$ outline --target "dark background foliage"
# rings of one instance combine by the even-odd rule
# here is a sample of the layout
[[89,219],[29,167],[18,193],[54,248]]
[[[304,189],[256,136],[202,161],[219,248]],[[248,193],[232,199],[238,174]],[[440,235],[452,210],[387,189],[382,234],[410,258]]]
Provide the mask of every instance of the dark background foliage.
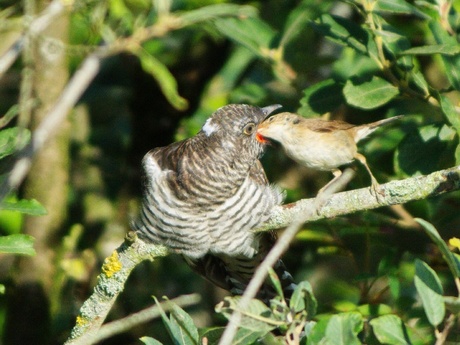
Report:
[[[4,344],[24,344],[30,338],[36,344],[63,343],[74,323],[80,305],[92,291],[102,262],[122,241],[139,206],[142,183],[140,161],[148,150],[194,135],[214,109],[229,103],[245,103],[261,106],[281,103],[284,111],[297,112],[307,117],[321,116],[361,124],[400,114],[407,115],[398,125],[381,129],[360,146],[379,182],[430,173],[459,163],[458,134],[459,75],[460,61],[458,45],[459,5],[444,1],[275,1],[177,1],[171,1],[171,13],[190,13],[207,5],[226,4],[250,5],[249,15],[222,17],[212,14],[208,20],[174,30],[142,43],[141,50],[129,49],[104,59],[101,70],[70,115],[62,134],[67,139],[59,164],[54,165],[56,153],[45,153],[44,164],[67,175],[55,195],[63,195],[61,220],[54,222],[56,229],[39,228],[43,236],[35,235],[37,255],[30,257],[1,254],[0,282],[7,290],[0,298],[0,328]],[[416,257],[428,263],[440,277],[445,295],[458,295],[457,288],[438,248],[413,220],[415,216],[433,223],[446,241],[460,234],[459,191],[440,197],[410,203],[401,207],[388,207],[304,225],[283,259],[297,281],[309,280],[318,301],[318,319],[346,311],[357,310],[368,317],[381,315],[371,307],[376,305],[400,316],[408,326],[412,344],[432,344],[435,335],[422,307],[413,282]],[[59,38],[65,45],[65,69],[72,73],[89,51],[104,45],[110,46],[161,19],[159,8],[169,5],[167,1],[127,0],[95,1],[75,1],[73,9],[64,19],[69,34]],[[224,325],[226,319],[213,311],[216,304],[227,294],[195,275],[178,256],[170,256],[136,267],[108,319],[117,319],[153,304],[151,295],[172,297],[199,291],[204,301],[189,311],[198,327]],[[287,203],[312,196],[331,178],[329,173],[311,171],[287,159],[276,144],[269,147],[262,161],[270,180],[287,190]],[[28,67],[36,74],[30,85],[40,84],[39,75],[24,55],[0,80],[0,112],[4,114],[19,102],[21,112],[7,127],[24,126],[34,129],[34,122],[23,115]],[[5,26],[0,28],[6,42],[22,26],[18,23],[47,2],[30,0],[23,3],[1,1]],[[167,344],[170,340],[161,321],[151,322],[102,343],[107,344],[137,344],[140,336],[149,335]],[[0,235],[27,233],[28,216],[5,210],[0,211]],[[9,200],[36,198],[49,211],[55,207],[41,198],[43,186],[30,188],[33,178],[45,182],[52,177],[45,172],[32,176]],[[348,190],[371,184],[363,167],[356,164],[358,171]],[[32,278],[26,272],[42,264],[43,251],[50,253],[47,272]],[[362,339],[374,344],[379,343],[366,327]],[[449,334],[452,344],[460,341],[458,326]],[[0,162],[6,172],[12,161],[7,157]],[[38,60],[38,42],[29,49]],[[409,51],[410,47],[424,47],[419,52]],[[55,80],[64,77],[57,70]],[[378,87],[385,90],[373,96]],[[39,91],[29,96],[35,100]]]

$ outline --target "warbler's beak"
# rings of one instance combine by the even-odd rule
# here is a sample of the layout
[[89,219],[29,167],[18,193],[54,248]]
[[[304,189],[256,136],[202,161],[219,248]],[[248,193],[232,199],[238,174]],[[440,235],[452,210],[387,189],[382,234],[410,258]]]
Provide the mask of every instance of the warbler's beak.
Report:
[[261,129],[262,128],[264,127],[264,123],[263,120],[264,120],[276,110],[282,107],[282,105],[277,104],[273,105],[272,105],[261,108],[264,117],[261,122],[258,126],[256,136],[255,136],[257,141],[263,144],[265,144],[269,143],[269,140],[263,136]]
[[260,123],[257,128],[256,136],[256,140],[261,143],[264,144],[270,143],[269,142],[269,141],[266,137],[265,138],[263,134],[264,132],[264,128],[267,126],[265,121],[261,123]]

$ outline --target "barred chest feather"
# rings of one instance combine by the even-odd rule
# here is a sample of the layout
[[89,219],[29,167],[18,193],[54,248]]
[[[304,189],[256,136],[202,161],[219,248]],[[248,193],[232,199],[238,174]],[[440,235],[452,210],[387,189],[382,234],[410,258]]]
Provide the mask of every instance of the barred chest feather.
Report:
[[[199,258],[208,253],[251,258],[257,253],[259,247],[258,238],[251,230],[260,225],[268,219],[271,209],[282,202],[283,195],[280,190],[267,184],[262,184],[251,176],[250,169],[262,169],[256,157],[253,162],[256,166],[246,167],[244,177],[233,174],[224,175],[225,184],[220,183],[216,180],[206,179],[206,174],[188,174],[186,184],[194,186],[193,190],[181,195],[181,182],[176,181],[176,172],[172,170],[162,169],[154,155],[146,154],[143,163],[146,175],[144,200],[140,217],[136,221],[135,226],[139,233],[150,241],[163,244],[179,253],[192,258]],[[222,173],[223,165],[219,165],[221,156],[213,157],[201,157],[200,163],[212,173]],[[188,167],[191,162],[185,162]]]

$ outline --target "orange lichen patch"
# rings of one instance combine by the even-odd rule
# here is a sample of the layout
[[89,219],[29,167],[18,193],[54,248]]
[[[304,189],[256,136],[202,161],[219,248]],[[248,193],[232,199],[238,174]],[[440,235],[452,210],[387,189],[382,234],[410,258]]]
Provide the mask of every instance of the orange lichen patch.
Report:
[[117,251],[114,251],[111,256],[105,259],[102,268],[103,273],[109,278],[113,276],[113,274],[114,274],[120,270],[121,270],[122,266],[121,262],[119,260]]

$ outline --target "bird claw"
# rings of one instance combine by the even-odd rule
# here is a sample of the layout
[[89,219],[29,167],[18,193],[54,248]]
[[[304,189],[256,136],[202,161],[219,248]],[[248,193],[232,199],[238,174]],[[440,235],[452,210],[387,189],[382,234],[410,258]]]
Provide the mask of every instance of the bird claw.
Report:
[[372,181],[372,184],[370,188],[370,193],[380,202],[385,195],[386,194],[384,189],[374,178]]

